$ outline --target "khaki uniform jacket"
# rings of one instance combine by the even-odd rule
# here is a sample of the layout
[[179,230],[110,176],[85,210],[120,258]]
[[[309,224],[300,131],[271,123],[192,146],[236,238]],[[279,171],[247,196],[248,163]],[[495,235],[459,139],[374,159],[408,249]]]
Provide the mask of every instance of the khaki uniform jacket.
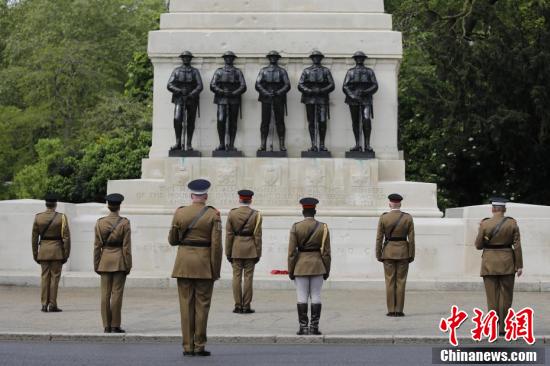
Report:
[[[94,253],[94,270],[99,273],[104,272],[117,272],[121,271],[129,273],[132,267],[131,240],[131,231],[129,219],[119,216],[118,212],[111,212],[108,216],[98,219],[95,228]],[[119,246],[109,246],[108,243],[113,243]],[[113,226],[118,222],[120,223],[112,230]],[[111,235],[107,234],[112,231]]]
[[262,218],[260,212],[254,210],[247,206],[241,206],[230,211],[228,217],[226,225],[226,237],[225,250],[226,256],[231,258],[242,259],[260,258],[262,253]]
[[[179,246],[172,274],[173,278],[209,279],[216,280],[220,278],[220,274],[223,251],[222,244],[221,218],[219,213],[215,208],[210,207],[187,234],[183,242],[180,242],[180,237],[199,213],[203,209],[205,205],[200,203],[193,203],[192,205],[178,208],[174,215],[171,228],[168,237],[169,245]],[[208,245],[206,246],[195,246],[187,244]]]
[[[497,217],[483,219],[481,223],[475,243],[477,250],[483,250],[480,276],[491,275],[500,275],[515,274],[518,268],[523,268],[522,252],[519,227],[513,218],[509,218],[501,227],[498,233],[484,246],[485,238],[489,238],[494,229],[503,218]],[[491,245],[507,245],[512,244],[514,248],[490,249]]]
[[410,261],[414,260],[415,254],[415,236],[413,219],[410,214],[405,213],[391,235],[394,238],[407,238],[407,240],[395,241],[388,241],[384,248],[383,242],[388,237],[392,228],[398,220],[402,212],[399,210],[393,210],[380,216],[378,225],[376,241],[376,256],[378,260],[388,259],[393,260],[409,259]]
[[[331,260],[330,235],[327,224],[322,223],[307,243],[303,243],[314,226],[318,222],[312,218],[307,218],[300,222],[293,224],[290,233],[288,253],[288,268],[289,276],[297,276],[324,275],[328,276],[330,272]],[[317,251],[299,252],[299,247],[308,250],[319,250]]]
[[[70,255],[71,246],[69,226],[66,216],[62,213],[58,213],[53,210],[47,210],[47,211],[37,214],[34,221],[32,232],[32,246],[33,256],[36,261],[45,261],[60,260],[64,261],[68,259]],[[40,235],[55,214],[56,216],[42,238]]]

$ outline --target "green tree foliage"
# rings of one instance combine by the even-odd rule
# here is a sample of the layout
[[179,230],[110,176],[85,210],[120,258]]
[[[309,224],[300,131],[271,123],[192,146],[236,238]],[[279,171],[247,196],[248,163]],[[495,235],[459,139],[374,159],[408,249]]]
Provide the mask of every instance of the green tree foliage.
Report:
[[493,195],[504,195],[517,201],[550,204],[550,189],[546,183],[550,158],[550,48],[550,2],[537,0],[466,0],[460,1],[438,0],[392,0],[385,3],[393,14],[396,25],[404,34],[405,54],[400,76],[400,143],[406,155],[409,178],[438,183],[441,207],[478,204]]
[[[109,148],[108,156],[116,155],[113,150],[118,146],[120,152],[129,153],[125,160],[130,168],[139,163],[150,141],[152,69],[146,55],[147,33],[158,27],[159,18],[166,5],[164,0],[27,0],[11,1],[1,0],[0,5],[0,147],[0,175],[2,186],[0,198],[40,197],[45,191],[53,188],[61,189],[66,198],[77,202],[98,198],[104,187],[91,194],[89,184],[73,186],[77,181],[56,170],[58,166],[66,171],[80,172],[91,148],[101,151],[103,145]],[[54,144],[64,155],[53,164],[41,154]],[[105,181],[99,168],[88,164],[86,180],[96,182]],[[110,144],[109,139],[120,142],[124,134],[134,137],[143,147],[134,143]],[[44,169],[54,176],[47,181],[34,179],[38,173],[43,173]],[[140,170],[122,169],[122,178],[130,171],[137,178]],[[6,191],[6,183],[13,180],[14,184]],[[127,149],[130,145],[136,152],[131,154]]]

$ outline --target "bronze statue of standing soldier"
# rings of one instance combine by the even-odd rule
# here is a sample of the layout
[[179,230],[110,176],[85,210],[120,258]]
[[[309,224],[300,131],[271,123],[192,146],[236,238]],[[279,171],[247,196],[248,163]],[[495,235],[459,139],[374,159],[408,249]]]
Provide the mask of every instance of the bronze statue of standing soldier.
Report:
[[199,105],[199,95],[203,89],[203,85],[200,73],[197,69],[191,66],[191,61],[194,56],[188,51],[184,51],[178,56],[181,58],[183,65],[176,68],[172,73],[169,79],[167,87],[172,93],[172,101],[175,105],[174,114],[174,127],[176,138],[176,144],[170,148],[170,155],[176,155],[182,151],[193,151],[192,144],[192,140],[195,127],[195,122]]
[[[346,96],[345,103],[349,105],[352,121],[352,126],[355,139],[355,146],[351,148],[350,152],[363,152],[367,153],[374,159],[374,151],[370,145],[370,139],[372,128],[372,118],[374,117],[373,108],[373,95],[378,91],[378,84],[373,70],[365,66],[363,62],[368,58],[362,51],[358,51],[352,56],[355,61],[356,66],[348,70],[343,85],[343,90]],[[364,147],[361,140],[363,136]]]
[[298,88],[302,95],[301,102],[306,105],[306,109],[311,145],[310,152],[327,152],[325,145],[325,140],[327,129],[327,120],[330,119],[329,102],[329,95],[335,88],[335,84],[331,73],[329,69],[321,65],[324,55],[319,51],[313,51],[310,55],[313,65],[304,70],[299,81]]
[[244,77],[242,71],[234,66],[234,62],[237,57],[232,51],[228,51],[223,54],[225,65],[215,71],[210,86],[211,91],[215,94],[214,103],[218,105],[217,116],[217,127],[220,143],[216,151],[225,151],[236,152],[237,150],[234,145],[237,132],[237,122],[241,105],[241,95],[245,93],[247,89]]
[[281,57],[277,51],[271,51],[266,55],[270,64],[260,70],[255,86],[259,94],[259,100],[262,104],[261,125],[260,129],[261,135],[261,145],[258,151],[262,152],[267,150],[267,140],[271,131],[271,139],[270,150],[273,151],[273,147],[274,131],[269,129],[272,124],[272,113],[274,121],[279,139],[280,152],[286,151],[285,142],[285,121],[284,121],[286,105],[286,96],[291,87],[287,71],[278,65],[278,62]]

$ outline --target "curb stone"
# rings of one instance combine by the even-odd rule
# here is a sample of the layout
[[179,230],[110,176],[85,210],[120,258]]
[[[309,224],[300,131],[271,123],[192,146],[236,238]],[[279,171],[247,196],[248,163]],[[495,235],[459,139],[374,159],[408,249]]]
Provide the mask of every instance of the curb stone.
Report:
[[[383,335],[337,335],[315,336],[244,334],[246,335],[214,335],[207,337],[210,344],[285,344],[289,345],[296,344],[330,344],[371,345],[424,345],[428,346],[449,345],[447,336]],[[181,343],[181,336],[174,334],[114,334],[92,333],[46,333],[0,332],[0,341],[35,342],[77,342],[100,343]],[[487,345],[487,342],[475,342],[470,337],[458,337],[460,345]],[[550,345],[550,335],[537,335],[537,344]],[[500,338],[493,344],[498,345],[513,345],[517,342],[509,343]],[[518,341],[517,346],[524,346],[523,342]]]

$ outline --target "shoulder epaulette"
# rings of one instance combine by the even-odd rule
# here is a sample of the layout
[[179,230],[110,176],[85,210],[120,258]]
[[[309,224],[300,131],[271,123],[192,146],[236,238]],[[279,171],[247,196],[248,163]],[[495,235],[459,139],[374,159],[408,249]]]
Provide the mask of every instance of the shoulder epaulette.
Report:
[[382,216],[388,214],[388,212],[384,212],[382,215]]
[[491,218],[486,217],[488,218],[484,218],[483,217],[482,222],[487,220]]
[[220,216],[221,215],[219,210],[214,207],[210,205],[206,206],[214,210],[217,216]]

